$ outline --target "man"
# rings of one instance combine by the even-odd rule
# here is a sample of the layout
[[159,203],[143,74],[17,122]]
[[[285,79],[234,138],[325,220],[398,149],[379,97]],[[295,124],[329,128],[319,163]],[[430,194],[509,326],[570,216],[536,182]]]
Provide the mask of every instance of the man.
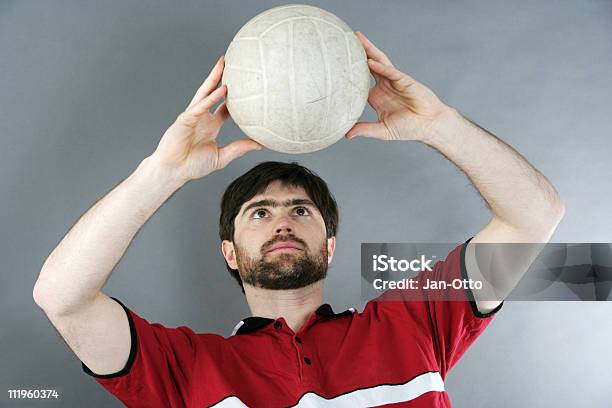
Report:
[[337,207],[323,180],[298,164],[262,163],[232,183],[223,197],[220,223],[221,249],[230,271],[242,287],[253,316],[242,320],[228,339],[215,334],[196,334],[187,327],[171,328],[149,323],[101,289],[141,225],[182,185],[225,167],[230,161],[262,146],[246,138],[220,148],[214,140],[229,114],[224,102],[212,113],[208,111],[225,96],[226,87],[217,88],[224,67],[221,57],[186,109],[163,136],[155,152],[140,164],[136,171],[87,211],[46,260],[34,289],[34,299],[82,362],[83,369],[128,406],[159,407],[202,406],[372,406],[449,407],[450,403],[443,384],[447,372],[486,327],[537,251],[525,252],[518,262],[501,262],[503,268],[482,266],[504,260],[504,247],[485,262],[476,259],[475,243],[507,242],[512,243],[547,243],[564,214],[564,207],[553,186],[517,152],[440,101],[431,90],[395,68],[387,57],[361,33],[357,34],[366,51],[370,70],[376,81],[367,99],[379,115],[376,123],[357,123],[346,135],[349,140],[359,135],[386,140],[417,140],[435,148],[465,172],[487,203],[493,216],[485,228],[419,277],[421,284],[426,279],[448,280],[466,278],[484,282],[483,291],[462,290],[463,302],[439,301],[422,289],[422,301],[391,301],[401,292],[389,291],[358,313],[352,309],[337,314],[323,300],[323,282],[336,247]]

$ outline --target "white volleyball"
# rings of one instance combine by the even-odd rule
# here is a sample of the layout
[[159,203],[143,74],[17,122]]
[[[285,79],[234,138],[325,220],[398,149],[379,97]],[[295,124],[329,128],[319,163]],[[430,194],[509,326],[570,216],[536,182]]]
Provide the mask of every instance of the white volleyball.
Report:
[[322,9],[307,5],[286,5],[270,9],[254,17],[241,28],[230,44],[225,55],[225,65],[222,81],[228,88],[226,103],[231,116],[244,133],[267,148],[284,153],[308,153],[325,148],[342,138],[360,117],[367,101],[370,82],[370,76],[365,51],[350,27],[336,16]]

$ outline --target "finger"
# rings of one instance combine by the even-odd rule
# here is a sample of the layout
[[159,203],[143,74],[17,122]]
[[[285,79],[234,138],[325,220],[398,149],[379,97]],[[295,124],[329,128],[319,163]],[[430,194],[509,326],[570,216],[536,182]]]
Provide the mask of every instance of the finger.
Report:
[[386,65],[393,66],[389,58],[368,39],[363,33],[359,31],[355,33],[360,40],[368,57],[373,59],[381,63]]
[[224,64],[224,56],[221,56],[211,71],[209,75],[205,80],[197,91],[189,104],[186,109],[188,109],[195,104],[205,97],[209,95],[212,90],[216,88],[221,78],[223,72]]
[[213,116],[218,120],[222,122],[226,120],[230,115],[227,106],[225,102],[222,103],[222,104],[218,106],[214,112]]
[[[370,73],[374,78],[376,84],[377,84],[383,79],[381,75],[371,69],[370,68]],[[370,61],[369,58],[368,61]],[[368,64],[369,66],[369,63]]]
[[349,130],[345,136],[348,140],[358,136],[369,137],[380,139],[387,139],[388,135],[388,131],[386,127],[383,123],[379,122],[358,122]]
[[221,78],[223,72],[224,64],[224,56],[221,56],[211,71],[209,75],[197,91],[193,98],[188,107],[193,105],[201,100],[208,95],[209,95],[212,90],[216,88]]
[[414,79],[392,66],[388,66],[374,60],[368,59],[368,64],[372,72],[384,77],[392,81],[398,81],[402,80],[406,86],[409,86],[416,82]]
[[376,60],[384,64],[389,65],[393,65],[390,60],[383,51],[378,48],[361,32],[357,32],[358,37],[362,43],[368,57]]
[[216,89],[206,97],[189,108],[186,112],[194,116],[198,117],[209,110],[213,106],[217,103],[226,95],[227,87],[226,85],[222,85],[222,86]]
[[223,168],[232,161],[250,151],[257,150],[261,150],[262,146],[258,143],[251,139],[245,138],[233,142],[227,145],[219,150],[218,161],[219,168]]
[[210,95],[194,105],[183,112],[178,116],[176,122],[186,126],[193,127],[197,125],[201,119],[203,114],[207,112],[215,104],[222,99],[226,91],[226,87],[222,86],[211,93]]

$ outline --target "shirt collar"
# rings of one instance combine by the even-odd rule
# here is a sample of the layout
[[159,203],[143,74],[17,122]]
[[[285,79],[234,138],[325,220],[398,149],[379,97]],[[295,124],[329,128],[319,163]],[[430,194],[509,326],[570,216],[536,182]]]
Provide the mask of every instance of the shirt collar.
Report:
[[[250,333],[259,329],[275,321],[274,319],[256,316],[251,316],[240,321],[235,327],[231,335],[238,335]],[[333,318],[337,317],[350,315],[354,313],[355,309],[354,308],[350,308],[340,313],[335,313],[329,303],[325,303],[316,308],[315,314],[318,316]]]

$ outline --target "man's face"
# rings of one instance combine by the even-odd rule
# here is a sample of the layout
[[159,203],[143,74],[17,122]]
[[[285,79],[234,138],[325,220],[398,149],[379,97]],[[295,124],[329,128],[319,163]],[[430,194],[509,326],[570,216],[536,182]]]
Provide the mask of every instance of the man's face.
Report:
[[325,278],[328,265],[331,261],[335,247],[335,237],[327,239],[325,224],[321,214],[303,189],[289,186],[283,186],[279,180],[269,184],[263,193],[257,195],[242,205],[241,209],[234,221],[235,230],[233,242],[225,240],[222,244],[223,255],[231,268],[239,270],[243,283],[266,289],[298,289]]

